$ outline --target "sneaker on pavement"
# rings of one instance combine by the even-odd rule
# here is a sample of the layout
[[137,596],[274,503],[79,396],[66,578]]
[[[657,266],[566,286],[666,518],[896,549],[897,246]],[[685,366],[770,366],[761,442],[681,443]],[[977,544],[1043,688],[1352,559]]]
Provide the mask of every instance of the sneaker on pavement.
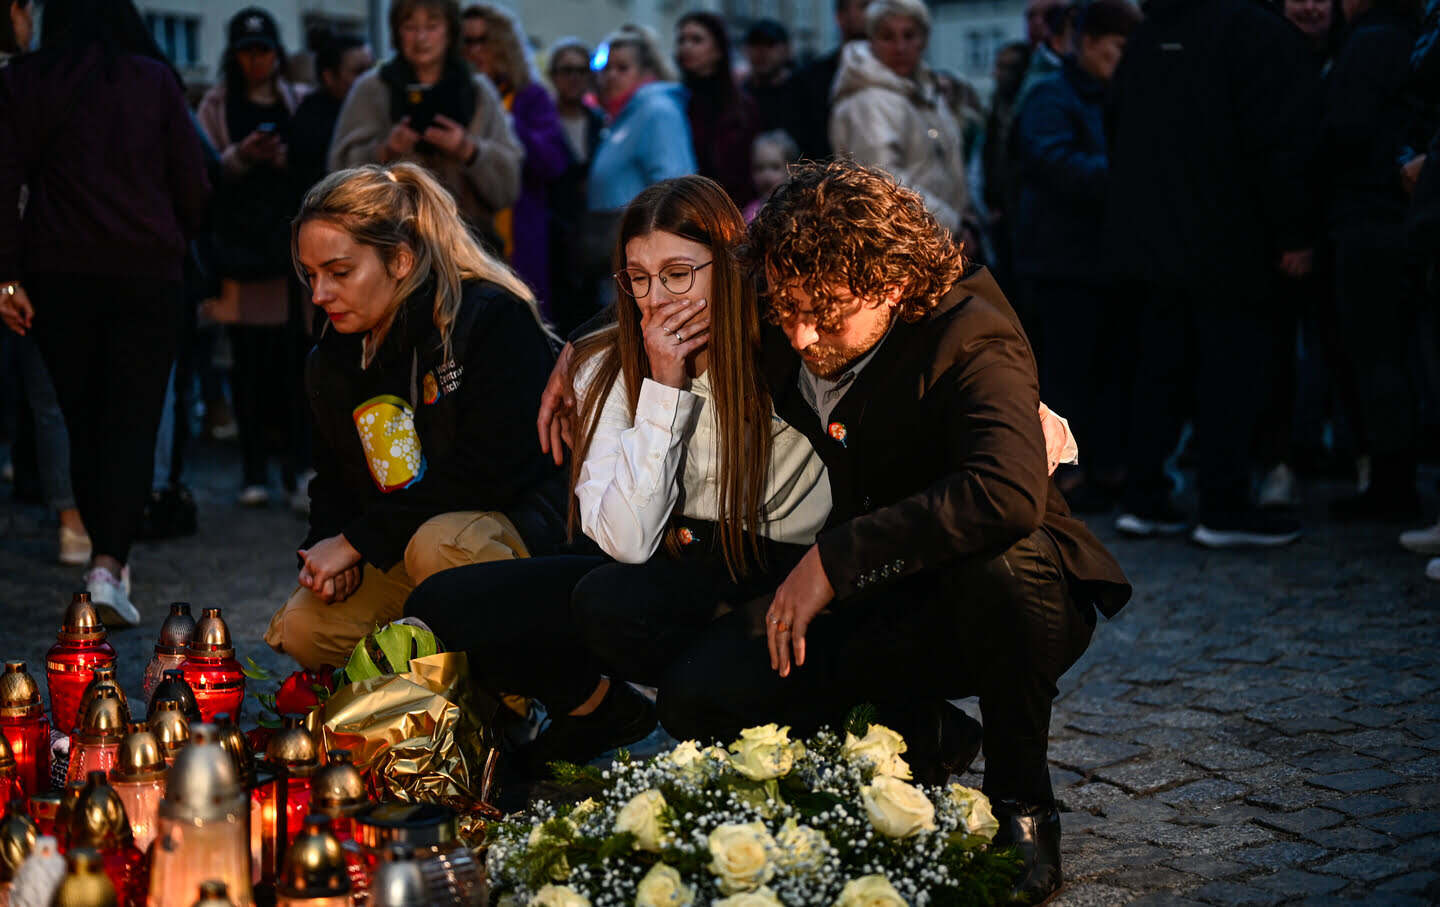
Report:
[[1401,546],[1414,553],[1433,556],[1440,555],[1440,522],[1431,527],[1403,532],[1399,537],[1399,542]]
[[1426,567],[1425,574],[1428,579],[1435,581],[1440,582],[1440,557],[1430,559]]
[[248,485],[242,489],[238,497],[238,502],[241,506],[258,508],[268,505],[270,498],[268,489],[262,485]]
[[128,567],[124,568],[119,578],[106,567],[94,567],[86,573],[86,587],[101,618],[108,627],[136,626],[141,619],[138,609],[129,600],[130,588]]
[[611,749],[641,741],[654,730],[657,722],[654,704],[626,682],[612,680],[608,691],[594,711],[582,716],[562,715],[552,716],[548,725],[532,742],[517,751],[517,762],[534,779],[543,779],[549,776],[548,764],[552,762],[561,761],[583,764]]
[[92,554],[92,542],[87,533],[71,529],[65,526],[61,526],[59,532],[59,552],[58,559],[61,564],[72,566],[82,566],[88,563]]
[[1209,548],[1272,547],[1290,544],[1299,538],[1302,528],[1297,520],[1265,511],[1256,510],[1203,520],[1196,526],[1191,536],[1193,542]]
[[1162,504],[1146,508],[1123,508],[1117,518],[1115,524],[1117,531],[1127,535],[1144,538],[1179,535],[1188,528],[1189,523],[1185,516],[1169,501]]
[[1270,470],[1261,481],[1257,496],[1259,508],[1267,510],[1281,510],[1295,508],[1299,502],[1295,475],[1288,465],[1282,463]]

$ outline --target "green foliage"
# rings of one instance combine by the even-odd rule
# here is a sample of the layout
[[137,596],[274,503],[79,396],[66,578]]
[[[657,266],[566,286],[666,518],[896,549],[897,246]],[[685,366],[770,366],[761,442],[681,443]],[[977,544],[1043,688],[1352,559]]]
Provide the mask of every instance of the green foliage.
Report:
[[251,680],[266,682],[271,682],[280,679],[254,661],[253,657],[247,656],[242,671],[245,677]]
[[843,798],[829,792],[813,790],[801,779],[792,775],[781,780],[779,787],[780,796],[805,817],[810,818],[846,802]]
[[563,761],[554,761],[547,764],[556,782],[563,786],[594,784],[603,784],[603,778],[601,770],[593,766],[587,765],[583,766]]
[[869,730],[870,726],[876,722],[878,715],[878,711],[874,705],[867,703],[862,703],[852,708],[848,714],[844,724],[845,730],[857,737],[863,737]]
[[[938,907],[973,907],[1006,903],[1006,895],[1023,868],[1023,860],[1015,848],[968,850],[965,844],[953,839],[942,855],[942,861],[951,869],[951,876],[958,883],[942,891],[935,892],[932,903]],[[963,839],[978,840],[967,836],[958,836]]]

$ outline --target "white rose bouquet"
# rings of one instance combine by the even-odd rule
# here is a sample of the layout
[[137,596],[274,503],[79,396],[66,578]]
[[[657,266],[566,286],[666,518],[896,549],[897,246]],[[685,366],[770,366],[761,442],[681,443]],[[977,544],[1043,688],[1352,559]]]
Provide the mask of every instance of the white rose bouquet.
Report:
[[997,826],[983,793],[957,784],[936,788],[912,785],[902,737],[892,730],[866,722],[858,709],[843,737],[824,730],[803,744],[790,738],[788,728],[771,725],[748,729],[726,749],[685,741],[672,752],[642,763],[622,755],[606,772],[566,767],[561,773],[592,772],[602,791],[578,806],[542,803],[489,829],[487,861],[492,899],[523,905],[593,905],[597,907],[700,907],[704,905],[965,905],[1003,902],[1021,864],[1014,852],[989,847]]

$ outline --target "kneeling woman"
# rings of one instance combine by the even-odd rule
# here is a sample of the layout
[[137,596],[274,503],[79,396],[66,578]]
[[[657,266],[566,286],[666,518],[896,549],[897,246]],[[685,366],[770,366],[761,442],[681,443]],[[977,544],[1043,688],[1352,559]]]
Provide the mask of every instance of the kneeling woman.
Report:
[[316,477],[311,482],[310,531],[300,550],[299,587],[270,621],[265,641],[309,668],[345,664],[354,645],[374,627],[398,618],[412,587],[438,571],[465,564],[521,558],[547,550],[563,537],[564,482],[556,467],[536,449],[533,438],[534,407],[554,362],[551,338],[539,319],[533,295],[512,270],[483,251],[468,232],[450,195],[423,169],[413,164],[363,167],[334,173],[310,190],[293,225],[296,266],[328,321],[306,365],[306,390],[314,416]]
[[536,768],[553,759],[580,761],[645,736],[656,724],[650,704],[619,679],[655,683],[673,655],[722,608],[770,591],[814,540],[830,509],[830,491],[823,465],[804,436],[775,416],[759,361],[761,326],[755,288],[743,275],[733,253],[746,234],[742,216],[723,189],[709,179],[691,176],[665,181],[642,192],[623,213],[617,255],[615,325],[577,343],[572,376],[579,402],[581,436],[574,452],[573,507],[579,525],[612,559],[576,556],[464,568],[439,576],[417,589],[405,608],[452,647],[468,650],[475,678],[495,690],[536,697],[548,707],[552,721],[524,760]]

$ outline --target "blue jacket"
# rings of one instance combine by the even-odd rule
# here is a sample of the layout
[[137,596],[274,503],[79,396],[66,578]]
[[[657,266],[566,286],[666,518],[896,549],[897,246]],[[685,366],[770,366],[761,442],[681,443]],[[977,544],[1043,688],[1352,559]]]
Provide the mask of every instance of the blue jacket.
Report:
[[686,91],[680,84],[655,82],[641,87],[602,134],[592,162],[588,187],[588,208],[592,211],[613,211],[625,208],[640,192],[659,181],[695,173],[697,168],[686,111]]
[[1062,69],[1034,85],[1018,112],[1013,140],[1018,143],[1021,189],[1017,216],[1015,260],[1020,274],[1037,279],[1093,281],[1097,274],[1096,246],[1104,221],[1108,176],[1108,162],[1103,117],[1104,85],[1067,59]]

